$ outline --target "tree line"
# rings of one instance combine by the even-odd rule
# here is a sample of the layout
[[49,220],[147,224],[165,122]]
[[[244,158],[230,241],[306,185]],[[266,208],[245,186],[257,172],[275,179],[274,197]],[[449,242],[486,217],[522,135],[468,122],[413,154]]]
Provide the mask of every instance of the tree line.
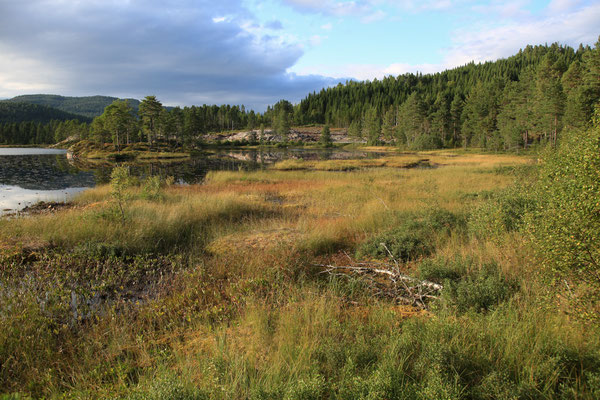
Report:
[[89,137],[89,124],[75,120],[60,121],[58,120],[52,120],[48,123],[35,122],[29,121],[17,123],[0,123],[0,144],[11,145],[31,145],[54,144],[72,136],[81,137]]
[[124,144],[145,141],[151,145],[159,139],[178,146],[190,144],[208,134],[227,131],[271,127],[286,140],[292,125],[325,124],[332,127],[345,128],[350,136],[365,139],[369,144],[388,143],[414,149],[450,147],[477,147],[498,150],[513,150],[539,143],[556,143],[564,127],[585,127],[590,124],[593,107],[600,99],[600,41],[593,47],[580,45],[577,50],[557,44],[527,47],[512,57],[482,64],[470,63],[464,66],[429,75],[410,73],[378,80],[359,82],[351,81],[310,94],[296,105],[282,99],[262,114],[246,110],[244,106],[218,105],[165,108],[155,96],[148,96],[140,103],[137,113],[126,100],[116,100],[89,124],[77,123],[48,123],[38,132],[38,125],[0,125],[0,143],[42,143],[63,140],[79,129],[78,137],[104,143],[113,142],[119,147]]
[[310,94],[294,108],[293,118],[295,124],[326,124],[347,128],[350,135],[367,139],[369,143],[390,142],[416,149],[465,146],[510,150],[542,142],[555,143],[563,128],[589,126],[594,104],[600,100],[600,41],[593,48],[580,45],[578,49],[560,45],[528,46],[512,57],[482,64],[471,63],[465,66],[430,75],[408,74],[365,82],[348,82]]

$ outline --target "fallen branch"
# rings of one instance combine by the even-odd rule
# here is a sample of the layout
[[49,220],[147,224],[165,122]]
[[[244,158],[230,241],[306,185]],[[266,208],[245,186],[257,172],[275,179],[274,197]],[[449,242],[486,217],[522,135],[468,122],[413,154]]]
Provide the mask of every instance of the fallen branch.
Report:
[[[360,276],[374,292],[377,296],[391,298],[404,304],[412,305],[422,308],[426,308],[427,302],[432,299],[438,299],[440,292],[444,289],[442,285],[432,282],[418,279],[399,273],[397,265],[393,265],[381,263],[352,263],[352,265],[346,265],[316,264],[315,266],[325,268],[321,273],[345,277]],[[372,275],[378,276],[384,278],[384,280],[375,279]]]

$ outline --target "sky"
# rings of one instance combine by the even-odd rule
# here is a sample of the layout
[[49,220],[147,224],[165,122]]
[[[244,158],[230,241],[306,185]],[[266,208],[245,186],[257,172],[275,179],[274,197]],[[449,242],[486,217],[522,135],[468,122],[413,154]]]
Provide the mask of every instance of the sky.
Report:
[[297,103],[309,93],[350,79],[369,80],[411,72],[432,73],[466,64],[508,57],[527,45],[558,43],[576,47],[580,44],[594,46],[600,34],[600,0],[488,0],[216,0],[0,0],[0,99],[23,94],[48,93],[70,96],[104,95],[139,98],[155,94],[165,105],[238,104],[260,111],[283,98]]

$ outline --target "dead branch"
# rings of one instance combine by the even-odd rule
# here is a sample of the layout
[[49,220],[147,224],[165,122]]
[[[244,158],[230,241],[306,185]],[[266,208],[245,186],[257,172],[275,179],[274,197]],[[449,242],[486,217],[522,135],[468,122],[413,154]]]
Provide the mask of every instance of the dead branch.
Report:
[[416,306],[420,308],[426,308],[428,301],[438,298],[440,293],[443,289],[442,285],[433,282],[417,279],[400,273],[397,262],[394,265],[376,262],[372,263],[360,263],[352,262],[352,265],[346,265],[316,264],[315,266],[325,268],[322,272],[333,276],[352,277],[352,276],[359,277],[371,288],[376,296],[390,298],[401,303]]

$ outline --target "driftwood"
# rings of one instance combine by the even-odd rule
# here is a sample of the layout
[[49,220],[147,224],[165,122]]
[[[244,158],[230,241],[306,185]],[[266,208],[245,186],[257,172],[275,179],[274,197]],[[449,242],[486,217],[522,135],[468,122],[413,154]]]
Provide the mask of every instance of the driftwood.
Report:
[[421,308],[427,308],[427,303],[433,299],[437,299],[443,289],[442,285],[432,282],[418,279],[403,274],[399,272],[399,267],[396,261],[392,264],[388,263],[372,262],[355,262],[349,257],[350,262],[349,265],[316,264],[314,265],[325,269],[320,273],[346,277],[359,277],[366,282],[369,287],[373,290],[376,296],[393,299],[399,303],[414,306]]

